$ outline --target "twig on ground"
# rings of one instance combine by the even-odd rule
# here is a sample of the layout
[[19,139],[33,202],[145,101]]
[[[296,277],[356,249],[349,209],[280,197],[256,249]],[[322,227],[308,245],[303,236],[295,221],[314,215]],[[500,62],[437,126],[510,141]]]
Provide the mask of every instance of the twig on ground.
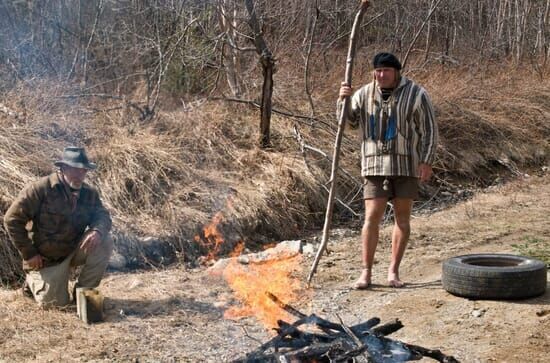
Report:
[[263,342],[257,338],[254,337],[250,335],[244,326],[240,325],[240,326],[243,331],[245,336],[250,339],[260,344]]

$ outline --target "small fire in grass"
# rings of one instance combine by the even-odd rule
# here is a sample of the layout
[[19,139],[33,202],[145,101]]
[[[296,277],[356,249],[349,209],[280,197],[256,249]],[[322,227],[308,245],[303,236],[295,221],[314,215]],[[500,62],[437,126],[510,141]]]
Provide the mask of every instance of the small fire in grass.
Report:
[[268,293],[274,294],[287,304],[297,300],[298,292],[303,288],[299,279],[292,275],[299,269],[301,257],[299,255],[292,257],[282,257],[272,260],[259,263],[252,263],[244,265],[234,261],[225,268],[223,275],[225,279],[242,305],[241,307],[232,307],[225,312],[224,317],[230,319],[236,319],[250,316],[254,316],[262,322],[268,328],[278,327],[277,320],[293,321],[292,316],[278,306],[273,300],[269,298]]
[[220,227],[225,220],[224,214],[220,211],[215,214],[212,218],[211,222],[203,228],[202,235],[195,235],[194,240],[206,248],[208,252],[204,259],[206,261],[210,261],[216,259],[220,254],[222,250],[223,245],[225,241],[221,231],[220,232]]
[[[266,260],[258,261],[251,261],[246,264],[241,264],[234,258],[224,269],[222,275],[242,305],[228,309],[224,315],[229,319],[236,319],[253,315],[269,328],[277,327],[277,320],[282,319],[286,321],[293,320],[291,316],[268,297],[268,293],[276,295],[285,303],[292,303],[297,299],[298,291],[302,289],[302,285],[299,279],[292,275],[299,271],[301,256],[278,254]],[[239,241],[230,253],[226,252],[231,248],[225,240],[221,227],[225,220],[223,212],[217,212],[208,225],[204,227],[200,235],[195,236],[195,241],[207,248],[208,253],[204,260],[211,261],[216,259],[222,254],[227,254],[231,257],[239,257],[246,246],[243,241]],[[267,247],[274,247],[275,243]]]

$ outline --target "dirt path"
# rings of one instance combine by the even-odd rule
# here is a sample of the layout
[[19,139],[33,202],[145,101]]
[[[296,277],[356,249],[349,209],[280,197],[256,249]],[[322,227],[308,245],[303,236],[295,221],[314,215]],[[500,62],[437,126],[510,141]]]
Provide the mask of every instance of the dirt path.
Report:
[[[419,218],[414,221],[411,242],[404,259],[402,275],[405,280],[410,282],[405,289],[397,290],[380,285],[367,292],[351,291],[345,298],[351,315],[363,313],[382,317],[383,321],[396,317],[402,320],[405,327],[393,336],[409,343],[439,348],[465,362],[481,361],[510,362],[547,362],[550,343],[550,293],[534,299],[512,302],[490,301],[474,301],[456,297],[446,293],[441,287],[441,263],[447,258],[461,254],[486,252],[499,253],[518,253],[512,245],[536,240],[539,246],[545,245],[546,255],[550,254],[550,188],[542,178],[507,186],[495,192],[478,195],[472,200],[426,218]],[[377,266],[374,283],[384,284],[389,260],[389,227],[383,231],[386,237],[377,255],[380,262]],[[350,242],[337,248],[343,252],[334,254],[336,259],[344,257],[342,262],[357,261],[353,266],[353,277],[358,274],[358,257],[346,251],[354,244]],[[341,264],[332,268],[335,288],[349,281],[349,274],[340,274],[335,271],[342,271]],[[320,280],[327,279],[329,274],[321,274]]]
[[[349,326],[377,315],[384,322],[399,317],[405,327],[390,337],[407,342],[439,349],[464,362],[547,362],[550,349],[550,288],[543,296],[521,301],[474,301],[449,295],[441,287],[441,262],[451,256],[478,252],[519,253],[513,244],[542,247],[550,254],[550,179],[548,175],[540,178],[533,177],[478,195],[474,199],[428,217],[414,218],[411,241],[403,262],[402,276],[408,285],[402,289],[394,289],[384,286],[389,256],[389,227],[385,228],[377,253],[373,288],[367,291],[354,291],[347,288],[360,272],[358,230],[335,230],[330,247],[333,253],[323,258],[311,289],[301,295],[301,300],[292,304],[306,313],[315,313],[334,320],[337,313]],[[254,318],[232,321],[222,317],[226,308],[237,304],[231,291],[219,277],[209,275],[205,269],[188,270],[180,266],[165,270],[126,274],[109,274],[100,289],[106,297],[106,322],[88,327],[74,317],[73,311],[41,310],[30,301],[9,290],[0,290],[0,362],[38,361],[43,362],[74,361],[159,361],[220,362],[239,357],[270,337],[270,333]],[[304,282],[313,256],[306,256],[300,278]]]

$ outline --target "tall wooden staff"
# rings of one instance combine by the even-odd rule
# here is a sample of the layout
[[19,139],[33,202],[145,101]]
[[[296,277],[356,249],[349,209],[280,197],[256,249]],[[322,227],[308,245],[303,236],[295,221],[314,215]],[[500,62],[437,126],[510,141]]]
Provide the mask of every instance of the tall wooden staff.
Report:
[[[332,218],[335,194],[336,194],[336,182],[339,160],[340,148],[351,97],[345,96],[343,100],[344,104],[341,110],[339,117],[337,134],[334,148],[330,182],[331,182],[325,218],[322,240],[309,274],[307,279],[308,287],[316,270],[321,257],[326,248]],[[364,13],[369,5],[369,0],[361,0],[361,5],[355,17],[351,32],[345,74],[345,84],[351,86],[352,82],[352,75],[353,63],[355,55],[356,42],[356,36],[358,28]]]

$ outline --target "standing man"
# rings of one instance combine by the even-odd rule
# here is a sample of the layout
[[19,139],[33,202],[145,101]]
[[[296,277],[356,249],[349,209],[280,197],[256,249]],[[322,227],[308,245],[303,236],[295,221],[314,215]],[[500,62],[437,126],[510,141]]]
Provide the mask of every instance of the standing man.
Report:
[[26,186],[7,211],[4,217],[4,224],[10,238],[21,254],[26,275],[24,291],[42,305],[64,306],[70,302],[68,287],[69,275],[72,267],[82,265],[82,270],[74,287],[97,287],[103,276],[113,249],[113,243],[109,233],[111,226],[110,214],[102,205],[97,191],[84,182],[87,172],[96,168],[96,164],[89,161],[83,148],[67,146],[64,150],[62,159],[53,163],[58,167],[58,171]]
[[[410,219],[413,201],[418,196],[419,182],[427,182],[432,174],[432,165],[436,151],[438,134],[432,104],[425,89],[400,74],[401,65],[398,59],[391,53],[379,53],[373,58],[374,80],[354,93],[350,101],[350,109],[347,117],[351,126],[356,129],[359,125],[362,138],[362,175],[364,179],[365,221],[362,230],[362,257],[363,269],[361,275],[352,287],[358,289],[367,289],[371,282],[375,252],[379,238],[379,227],[388,201],[392,199],[395,221],[392,237],[392,251],[387,280],[390,287],[401,287],[405,284],[399,278],[399,268],[410,234]],[[352,95],[353,91],[349,85],[343,84],[340,90],[339,108],[343,97]]]

